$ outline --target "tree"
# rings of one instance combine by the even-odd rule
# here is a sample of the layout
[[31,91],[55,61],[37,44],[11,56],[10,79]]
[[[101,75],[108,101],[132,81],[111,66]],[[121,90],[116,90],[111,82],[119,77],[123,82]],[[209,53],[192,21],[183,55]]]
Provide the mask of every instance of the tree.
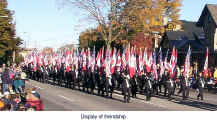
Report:
[[[154,37],[153,33],[158,33],[161,35],[163,35],[165,31],[165,27],[167,24],[167,20],[175,24],[182,24],[179,20],[179,15],[181,4],[181,0],[129,0],[125,5],[123,12],[123,13],[126,17],[127,15],[128,29],[132,29],[130,30],[133,31],[132,36],[130,36],[131,43],[136,44],[138,41],[139,46],[140,46],[142,42],[146,47],[150,47],[150,44],[154,45],[153,44],[148,42],[154,42],[154,41],[150,39],[154,39]],[[141,35],[142,34],[143,34],[145,35]]]
[[[80,34],[79,38],[80,46],[80,47],[84,48],[96,46],[97,47],[95,43],[97,42],[102,43],[104,43],[104,41],[100,32],[97,28],[95,29],[88,29]],[[100,44],[99,45],[100,47]]]
[[74,7],[80,8],[82,12],[89,16],[90,20],[94,20],[98,25],[98,29],[103,39],[104,40],[105,40],[107,47],[110,47],[111,43],[117,39],[121,34],[122,30],[122,24],[119,22],[122,21],[120,12],[123,6],[124,6],[125,0],[62,0],[67,3],[65,4],[76,6]]
[[[158,33],[162,36],[165,31],[165,27],[167,23],[166,20],[175,24],[182,24],[179,20],[179,15],[181,4],[181,0],[61,0],[66,2],[66,4],[74,6],[80,8],[80,10],[89,16],[90,20],[94,20],[98,25],[96,28],[101,35],[102,39],[106,42],[107,47],[110,47],[111,43],[115,43],[125,45],[129,43],[135,43],[139,41],[143,42],[145,46],[150,46],[149,41],[153,42],[154,37],[153,33]],[[88,34],[90,33],[86,32],[80,34],[80,44],[87,46],[91,38]],[[137,39],[142,37],[140,36],[144,36],[144,39]]]
[[22,41],[19,37],[15,37],[16,35],[15,27],[15,23],[13,21],[13,12],[7,8],[8,4],[7,0],[0,0],[0,58],[4,59],[3,60],[3,62],[5,62],[11,59],[13,55],[15,58],[15,53],[13,52],[20,48],[18,47],[21,43],[22,45]]

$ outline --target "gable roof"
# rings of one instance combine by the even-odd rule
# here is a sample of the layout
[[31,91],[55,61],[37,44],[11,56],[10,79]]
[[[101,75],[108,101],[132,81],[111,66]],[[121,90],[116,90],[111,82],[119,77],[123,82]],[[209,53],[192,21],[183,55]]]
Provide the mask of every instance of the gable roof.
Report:
[[205,19],[204,15],[205,17],[208,13],[208,11],[211,15],[211,16],[213,19],[217,27],[217,4],[206,4],[203,10],[199,19],[197,23],[197,26],[202,27],[202,26],[204,23],[204,17]]
[[199,27],[196,26],[196,22],[187,21],[183,20],[181,20],[182,24],[182,30],[180,31],[170,31],[166,32],[167,36],[169,40],[193,40],[197,39],[194,37],[199,37],[204,34],[203,29]]
[[196,24],[196,22],[181,20],[182,24],[182,29],[179,31],[168,31],[165,33],[166,37],[166,41],[161,41],[164,42],[168,42],[169,46],[174,46],[179,49],[181,49],[185,46],[191,45],[190,46],[195,49],[205,50],[206,48],[205,49],[206,44],[205,44],[206,39],[205,38],[203,29],[201,27],[197,27]]

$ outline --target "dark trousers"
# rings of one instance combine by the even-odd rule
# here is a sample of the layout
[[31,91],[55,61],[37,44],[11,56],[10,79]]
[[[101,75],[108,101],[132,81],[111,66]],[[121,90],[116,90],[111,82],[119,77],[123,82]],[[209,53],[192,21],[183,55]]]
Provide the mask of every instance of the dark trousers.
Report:
[[147,89],[145,90],[146,96],[146,101],[150,101],[151,99],[151,91],[153,90],[149,89]]
[[201,98],[202,101],[203,99],[203,88],[201,87],[197,88],[199,89],[199,92],[197,96],[197,99]]
[[124,88],[124,102],[128,102],[129,104],[130,100],[130,94],[131,88]]
[[[172,87],[165,86],[164,95],[165,96],[169,97],[170,99],[171,97],[171,96],[174,92],[174,88]],[[166,95],[167,93],[168,91],[168,96]]]
[[183,87],[182,92],[183,99],[185,99],[189,97],[189,93],[190,87],[186,86],[188,87],[184,86],[186,87]]
[[132,85],[132,90],[131,88],[132,93],[132,97],[135,98],[136,98],[137,86],[138,85]]

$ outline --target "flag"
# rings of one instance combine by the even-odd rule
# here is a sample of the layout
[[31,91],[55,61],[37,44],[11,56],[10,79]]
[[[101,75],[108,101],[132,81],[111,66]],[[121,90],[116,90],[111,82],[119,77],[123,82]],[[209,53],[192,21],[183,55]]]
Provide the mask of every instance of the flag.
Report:
[[169,66],[170,64],[169,72],[170,70],[170,74],[171,76],[174,72],[174,70],[176,65],[177,59],[177,52],[174,46],[173,49],[172,54],[170,59],[170,63]]
[[147,49],[145,47],[143,58],[143,64],[146,65],[148,61]]
[[184,68],[184,75],[189,77],[190,67],[190,58],[191,52],[190,45],[186,56],[186,58]]
[[100,67],[101,65],[101,55],[102,57],[101,52],[102,54],[102,50],[101,48],[97,54],[96,61],[97,66]]
[[111,69],[110,67],[111,71],[111,75],[112,74],[115,72],[116,60],[117,62],[116,57],[116,49],[114,48],[111,60],[111,64],[110,62],[111,66],[110,64]]
[[147,72],[151,72],[152,62],[153,57],[152,56],[152,52],[151,55],[147,61],[146,64],[146,68]]
[[160,65],[160,76],[161,78],[165,70],[164,63],[162,59],[162,51],[160,47],[160,57],[159,61]]
[[169,50],[168,48],[165,59],[164,60],[164,68],[167,70],[169,70],[170,67],[168,62],[167,62]]
[[121,65],[121,61],[120,50],[118,50],[117,57],[117,59],[116,66],[120,67]]
[[132,79],[135,74],[136,72],[136,53],[135,55],[136,51],[135,48],[132,48],[131,50],[131,54],[129,54],[129,70],[130,76]]
[[143,61],[142,51],[140,47],[140,50],[138,56],[139,56],[138,59],[138,67],[139,65],[138,71],[138,73],[140,76],[143,69],[144,62]]
[[82,57],[82,69],[83,71],[87,70],[87,54],[85,50],[83,48],[81,53]]
[[104,62],[104,66],[106,74],[107,77],[111,75],[110,66],[111,66],[110,62],[111,60],[110,55],[111,53],[111,49],[106,49],[106,57]]
[[208,49],[207,47],[206,55],[206,59],[204,64],[204,68],[203,73],[204,71],[204,76],[205,78],[208,73]]
[[125,54],[126,56],[126,48],[125,48],[122,54],[121,66],[122,70],[125,70],[127,65],[126,58]]
[[130,53],[130,43],[127,48],[126,46],[126,50],[125,53],[126,51],[125,55],[126,65],[129,65],[129,61]]
[[88,46],[87,55],[87,62],[88,70],[91,66],[91,60],[92,62],[91,58],[92,59],[90,48]]
[[153,55],[153,63],[152,61],[153,65],[152,66],[154,74],[154,77],[157,81],[158,77],[157,69],[156,60],[156,53],[154,48]]

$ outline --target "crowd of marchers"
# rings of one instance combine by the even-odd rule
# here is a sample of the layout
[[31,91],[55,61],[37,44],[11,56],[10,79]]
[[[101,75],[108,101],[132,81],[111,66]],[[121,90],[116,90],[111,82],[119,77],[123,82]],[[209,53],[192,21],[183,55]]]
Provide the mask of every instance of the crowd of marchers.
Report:
[[173,95],[182,93],[183,100],[189,99],[189,93],[190,89],[194,89],[198,92],[197,99],[204,100],[204,88],[210,85],[214,86],[216,85],[215,80],[217,77],[217,69],[211,71],[208,67],[208,55],[205,59],[204,69],[200,70],[198,68],[198,64],[191,66],[190,61],[190,49],[189,47],[184,66],[177,66],[177,50],[174,48],[169,62],[167,62],[167,55],[163,61],[162,56],[161,49],[158,55],[154,52],[148,57],[146,50],[142,53],[141,49],[137,55],[135,48],[128,48],[130,47],[124,49],[121,56],[119,49],[118,52],[114,47],[105,51],[103,47],[96,55],[95,48],[92,53],[89,48],[88,50],[83,49],[79,52],[78,50],[74,51],[66,51],[63,53],[54,53],[50,55],[44,55],[40,53],[34,53],[30,54],[23,65],[23,69],[27,74],[27,78],[44,83],[49,83],[67,88],[76,89],[92,94],[97,94],[103,96],[112,98],[113,90],[117,90],[121,91],[125,102],[130,102],[131,97],[136,98],[138,93],[146,96],[146,100],[150,101],[152,96],[155,95],[162,94],[170,99],[174,99]]
[[0,111],[33,111],[38,110],[36,111],[43,110],[43,104],[41,100],[40,101],[40,96],[38,92],[37,93],[35,88],[25,88],[26,75],[24,71],[23,73],[21,66],[17,65],[8,66],[5,64],[3,64],[0,68]]

